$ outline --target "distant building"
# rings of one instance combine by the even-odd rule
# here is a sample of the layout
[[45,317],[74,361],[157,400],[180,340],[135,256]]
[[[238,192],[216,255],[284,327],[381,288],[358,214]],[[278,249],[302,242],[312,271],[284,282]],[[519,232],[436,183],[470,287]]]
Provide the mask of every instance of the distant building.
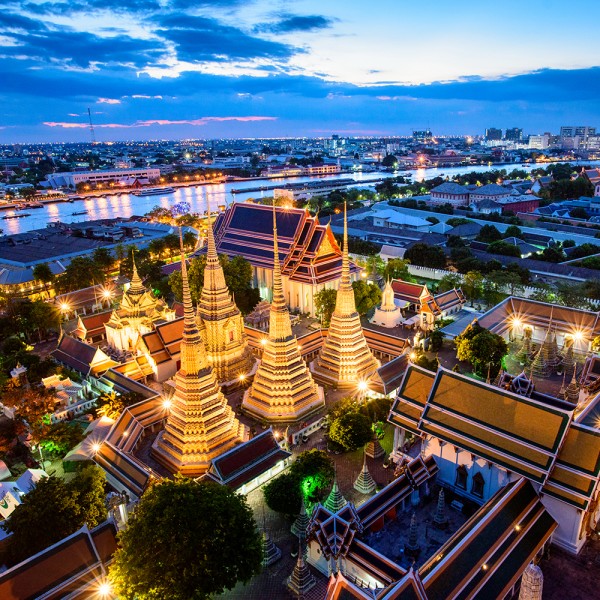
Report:
[[451,182],[445,182],[431,190],[431,204],[438,205],[449,203],[455,206],[459,206],[468,205],[469,201],[469,191],[467,187]]
[[485,133],[485,137],[486,141],[498,141],[502,140],[502,130],[498,128],[488,128]]
[[549,145],[551,134],[547,133],[542,134],[544,135],[530,135],[529,140],[528,147],[531,149],[548,149]]
[[216,156],[213,160],[212,166],[218,168],[226,169],[235,168],[245,168],[250,165],[250,157],[246,156],[228,156],[222,157]]
[[71,172],[54,173],[47,176],[47,180],[51,187],[55,188],[67,187],[72,189],[76,189],[77,185],[84,183],[95,184],[113,182],[119,184],[128,185],[134,181],[137,180],[143,183],[147,182],[151,183],[157,181],[160,177],[160,170],[157,168],[142,168],[138,169],[124,169]]
[[523,129],[514,127],[516,128],[511,128],[506,130],[504,138],[506,141],[510,141],[517,142],[523,140]]
[[425,130],[419,130],[413,131],[412,137],[415,142],[425,143],[430,141],[433,137],[431,130],[427,129]]

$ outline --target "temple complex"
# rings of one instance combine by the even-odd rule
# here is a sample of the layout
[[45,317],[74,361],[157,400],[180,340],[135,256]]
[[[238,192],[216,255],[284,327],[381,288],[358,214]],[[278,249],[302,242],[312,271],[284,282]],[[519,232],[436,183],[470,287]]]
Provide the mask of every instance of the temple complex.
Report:
[[371,323],[385,327],[392,328],[402,323],[403,319],[400,307],[395,304],[394,297],[394,291],[390,281],[388,280],[384,288],[382,296],[382,301],[380,306],[376,308],[373,316],[370,320]]
[[219,382],[223,384],[245,380],[253,371],[256,361],[247,343],[242,315],[232,298],[225,281],[224,273],[217,254],[209,210],[208,217],[206,266],[204,272],[204,283],[197,308],[197,316],[201,334],[205,345],[208,362],[212,367]]
[[[342,253],[329,225],[323,225],[305,209],[274,207],[277,214],[279,256],[284,297],[290,309],[315,316],[314,296],[323,289],[338,288],[342,267]],[[252,264],[254,278],[253,287],[259,288],[262,299],[271,300],[274,275],[271,257],[273,245],[273,233],[269,206],[247,203],[234,203],[216,217],[214,231],[217,253],[232,256],[242,256]],[[360,267],[350,262],[350,275],[353,280],[360,276]]]
[[271,422],[295,422],[324,407],[323,390],[315,384],[308,368],[301,355],[296,337],[292,332],[290,317],[284,296],[281,274],[277,233],[278,214],[273,208],[274,247],[273,296],[270,312],[269,334],[265,344],[261,362],[256,372],[252,385],[245,393],[241,406],[254,417]]
[[214,372],[209,364],[192,305],[185,259],[182,253],[182,272],[184,315],[183,337],[181,342],[180,351],[181,366],[175,377],[175,391],[171,401],[164,431],[156,438],[152,448],[154,458],[172,472],[178,472],[191,477],[203,475],[209,468],[211,460],[248,438],[246,428],[239,423],[221,391]]
[[336,300],[336,306],[331,318],[328,336],[317,357],[311,364],[311,370],[316,378],[330,385],[345,387],[354,387],[369,380],[376,372],[380,365],[368,346],[363,332],[359,314],[356,309],[354,293],[350,276],[348,249],[347,218],[344,212],[344,243],[342,265],[342,274]]
[[108,344],[114,349],[123,353],[136,351],[139,339],[143,335],[152,331],[157,323],[172,321],[175,317],[175,311],[171,310],[162,299],[155,298],[144,285],[137,271],[135,260],[133,260],[133,272],[130,285],[127,291],[123,294],[119,308],[113,311],[109,319],[104,325]]

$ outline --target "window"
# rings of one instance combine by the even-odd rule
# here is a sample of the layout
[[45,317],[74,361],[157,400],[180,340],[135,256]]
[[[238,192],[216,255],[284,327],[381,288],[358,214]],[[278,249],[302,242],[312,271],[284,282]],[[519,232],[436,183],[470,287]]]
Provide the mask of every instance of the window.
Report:
[[467,486],[467,482],[468,474],[466,467],[464,465],[460,465],[456,471],[456,475],[455,486],[460,488],[466,490]]
[[229,342],[233,342],[234,340],[234,332],[235,331],[231,330],[229,332]]
[[483,476],[479,472],[474,475],[473,479],[471,491],[472,494],[481,498],[483,497],[484,489],[484,485],[485,485]]

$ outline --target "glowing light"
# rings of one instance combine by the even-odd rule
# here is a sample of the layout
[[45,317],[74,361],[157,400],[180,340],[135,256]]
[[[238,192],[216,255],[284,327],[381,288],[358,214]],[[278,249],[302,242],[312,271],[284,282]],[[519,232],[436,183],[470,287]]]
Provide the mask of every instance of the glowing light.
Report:
[[112,588],[110,584],[111,583],[105,582],[98,586],[98,593],[101,598],[107,598],[112,595]]
[[242,381],[244,381],[246,379],[246,375],[244,374],[240,374],[239,376],[239,380]]
[[521,526],[520,525],[516,525],[515,527],[515,531],[519,532],[521,530]]
[[164,399],[162,405],[163,403],[163,407],[165,410],[169,410],[172,404],[171,400],[167,399]]
[[515,328],[519,328],[522,326],[522,322],[519,318],[515,317],[512,320],[512,327]]
[[269,341],[265,338],[262,338],[264,339],[261,339],[261,343],[264,347],[267,343]]
[[581,341],[584,337],[583,332],[579,330],[573,334],[574,341]]
[[68,303],[61,303],[60,307],[61,311],[65,312],[70,310],[70,307]]
[[102,293],[103,297],[106,299],[108,299],[112,297],[112,292],[109,290],[104,290]]
[[412,360],[415,360],[417,355],[416,354],[414,351],[409,354],[409,358]]
[[101,447],[101,444],[96,442],[92,444],[92,451],[96,454],[100,451]]
[[488,566],[485,562],[482,566],[482,568],[484,571],[488,570],[489,567]]
[[365,381],[360,381],[357,386],[359,390],[359,391],[364,392],[368,390],[369,388],[368,383]]

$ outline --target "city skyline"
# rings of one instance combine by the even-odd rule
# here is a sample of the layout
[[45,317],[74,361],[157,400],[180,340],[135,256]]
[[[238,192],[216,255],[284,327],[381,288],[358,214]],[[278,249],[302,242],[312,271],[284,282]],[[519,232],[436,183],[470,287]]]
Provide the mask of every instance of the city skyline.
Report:
[[[0,75],[1,79],[0,142],[89,141],[88,107],[91,113],[98,141],[190,138],[355,135],[408,135],[414,129],[430,128],[440,134],[482,134],[487,127],[523,127],[528,134],[555,131],[563,124],[596,124],[600,94],[599,42],[593,32],[595,18],[579,19],[576,27],[567,28],[559,15],[565,7],[557,2],[506,3],[494,14],[479,3],[467,1],[451,8],[438,1],[419,7],[381,2],[373,12],[361,2],[330,2],[323,6],[311,0],[294,3],[292,12],[284,3],[169,0],[165,2],[129,3],[125,6],[111,2],[8,2],[0,19]],[[598,9],[589,1],[577,1],[571,5],[573,14],[591,14]]]

